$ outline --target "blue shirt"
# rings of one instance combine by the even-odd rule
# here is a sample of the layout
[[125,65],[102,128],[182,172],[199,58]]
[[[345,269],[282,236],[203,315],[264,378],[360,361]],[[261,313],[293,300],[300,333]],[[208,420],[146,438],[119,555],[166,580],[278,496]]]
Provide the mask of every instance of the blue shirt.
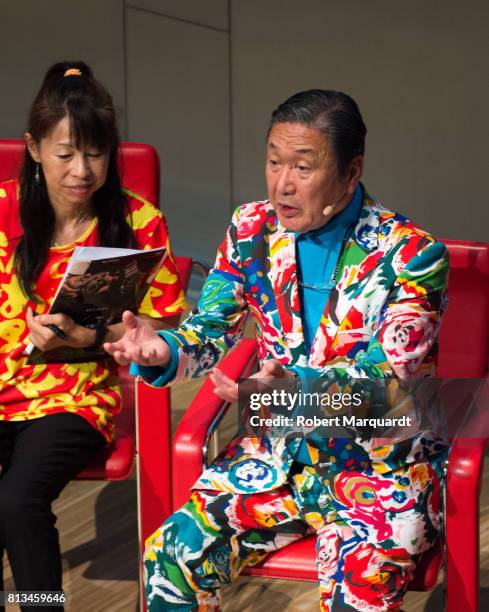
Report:
[[[299,292],[302,311],[303,332],[306,350],[308,357],[322,316],[331,292],[335,285],[335,273],[344,244],[349,235],[359,219],[362,207],[362,188],[358,185],[348,206],[328,223],[320,228],[301,234],[296,234],[296,247],[297,269],[299,281]],[[305,441],[303,440],[295,460],[307,465],[312,465]],[[298,368],[293,368],[302,379],[305,374]]]
[[328,223],[320,228],[312,231],[296,235],[296,247],[297,269],[299,281],[299,292],[302,309],[303,331],[307,354],[308,356],[327,302],[335,283],[334,275],[344,243],[351,230],[357,222],[362,208],[362,188],[358,185],[349,205]]

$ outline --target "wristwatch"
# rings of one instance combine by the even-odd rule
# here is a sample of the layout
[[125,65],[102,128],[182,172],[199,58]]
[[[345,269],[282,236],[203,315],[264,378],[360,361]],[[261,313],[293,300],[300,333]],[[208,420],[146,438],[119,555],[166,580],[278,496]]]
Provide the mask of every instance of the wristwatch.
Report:
[[88,352],[91,352],[99,350],[104,341],[106,335],[109,329],[103,324],[99,323],[94,329],[96,333],[95,338],[93,343],[83,349]]

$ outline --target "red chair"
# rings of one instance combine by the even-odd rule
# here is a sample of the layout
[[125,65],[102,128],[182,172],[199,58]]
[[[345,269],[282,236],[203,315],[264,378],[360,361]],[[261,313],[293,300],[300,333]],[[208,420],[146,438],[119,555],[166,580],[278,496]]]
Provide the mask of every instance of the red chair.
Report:
[[[78,479],[91,480],[123,480],[128,478],[133,470],[135,458],[135,391],[134,378],[129,375],[127,368],[121,368],[120,373],[123,398],[123,410],[114,419],[117,433],[115,441],[97,457],[93,464],[78,475]],[[159,159],[156,150],[150,145],[135,143],[122,143],[120,165],[123,185],[156,205],[159,201]],[[18,177],[25,148],[24,141],[15,139],[0,139],[0,182]],[[177,263],[185,289],[188,283],[192,262],[190,258],[177,258]]]
[[[446,240],[450,254],[449,305],[441,328],[438,376],[445,378],[488,378],[489,349],[489,244]],[[476,612],[478,608],[479,564],[479,503],[484,451],[488,439],[457,438],[452,445],[447,475],[446,542],[445,568],[448,612]],[[168,463],[163,471],[148,476],[167,488],[165,505],[159,508],[165,510],[141,530],[142,541],[167,517],[171,510],[179,507],[188,499],[190,488],[202,471],[211,436],[229,406],[213,394],[213,384],[207,379],[183,417],[175,435],[172,458],[172,477],[170,481]],[[248,570],[250,575],[287,579],[317,581],[315,558],[315,537],[309,537],[272,554],[260,565]],[[227,375],[236,379],[249,375],[257,359],[255,340],[245,339],[221,362],[220,367]],[[417,569],[410,590],[431,590],[436,583],[444,555],[441,547],[426,554]],[[151,410],[158,403],[160,390],[154,389],[139,396],[141,413]],[[140,448],[140,454],[146,455],[148,445],[157,445],[165,455],[165,462],[170,460],[170,450],[161,446],[164,441],[154,433]]]

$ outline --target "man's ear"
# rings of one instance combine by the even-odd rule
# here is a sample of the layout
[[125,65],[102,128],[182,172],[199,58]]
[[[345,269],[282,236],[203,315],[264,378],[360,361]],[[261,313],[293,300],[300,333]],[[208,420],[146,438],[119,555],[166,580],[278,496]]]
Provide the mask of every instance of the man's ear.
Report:
[[357,155],[353,160],[351,166],[350,173],[351,173],[350,177],[358,183],[360,180],[363,173],[364,163],[364,155]]
[[40,163],[39,148],[37,143],[29,132],[24,133],[24,140],[31,156],[35,162]]
[[360,180],[363,173],[364,161],[364,155],[357,155],[352,161],[350,166],[348,180],[348,193],[353,194]]

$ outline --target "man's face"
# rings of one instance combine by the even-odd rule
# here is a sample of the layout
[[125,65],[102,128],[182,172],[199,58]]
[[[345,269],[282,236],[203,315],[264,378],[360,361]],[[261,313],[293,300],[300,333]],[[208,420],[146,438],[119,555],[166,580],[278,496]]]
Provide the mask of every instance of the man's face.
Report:
[[[335,158],[325,136],[317,129],[308,127],[299,123],[276,123],[271,129],[267,144],[266,176],[268,191],[268,196],[282,226],[289,230],[302,233],[321,227],[348,204],[353,194],[359,177],[353,181],[350,177],[340,177]],[[333,205],[326,215],[322,212],[328,205]]]

